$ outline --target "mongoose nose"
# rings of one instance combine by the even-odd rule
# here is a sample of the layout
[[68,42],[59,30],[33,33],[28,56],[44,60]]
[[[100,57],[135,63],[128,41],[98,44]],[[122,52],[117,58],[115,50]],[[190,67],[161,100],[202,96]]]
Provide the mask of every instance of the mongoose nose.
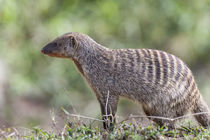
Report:
[[46,54],[50,53],[50,52],[45,46],[41,51],[41,53]]
[[45,54],[44,48],[43,50],[42,48],[41,53]]
[[57,49],[56,46],[57,48],[57,44],[55,43],[50,43],[48,44],[40,51],[44,54],[48,54],[52,53],[52,51]]

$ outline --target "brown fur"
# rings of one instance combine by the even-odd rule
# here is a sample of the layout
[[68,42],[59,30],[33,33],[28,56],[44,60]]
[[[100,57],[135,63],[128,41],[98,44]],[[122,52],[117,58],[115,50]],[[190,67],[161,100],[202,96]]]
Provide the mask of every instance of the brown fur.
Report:
[[[68,58],[72,59],[83,76],[85,78],[96,95],[101,107],[102,115],[106,114],[106,103],[108,92],[109,96],[107,114],[112,114],[114,117],[117,110],[117,106],[120,96],[125,97],[138,102],[142,104],[144,112],[149,116],[159,116],[171,118],[178,117],[192,111],[196,113],[210,111],[203,100],[198,89],[191,71],[179,58],[165,52],[151,49],[112,49],[106,48],[97,43],[86,35],[72,32],[63,35],[57,38],[43,48],[42,52],[50,56]],[[210,125],[210,115],[206,114],[196,116],[196,118],[200,124],[206,127]],[[174,122],[158,119],[153,120],[160,125],[168,125],[173,127]],[[104,128],[112,127],[108,125],[108,123],[104,123]],[[102,118],[106,120],[106,115]]]

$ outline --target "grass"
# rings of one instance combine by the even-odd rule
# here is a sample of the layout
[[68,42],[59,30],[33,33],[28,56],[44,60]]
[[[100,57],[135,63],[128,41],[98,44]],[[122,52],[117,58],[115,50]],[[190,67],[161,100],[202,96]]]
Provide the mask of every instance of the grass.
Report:
[[[161,127],[156,124],[151,124],[146,126],[141,124],[144,123],[144,120],[135,118],[130,118],[123,121],[115,125],[113,131],[107,131],[100,127],[99,127],[102,123],[100,119],[93,118],[74,114],[70,114],[68,111],[63,108],[60,109],[65,113],[67,121],[66,125],[62,129],[58,130],[55,119],[52,119],[54,115],[51,116],[52,122],[52,130],[56,131],[47,131],[39,127],[35,127],[31,129],[23,128],[8,128],[0,129],[0,139],[13,140],[17,140],[21,139],[32,140],[75,140],[75,139],[80,140],[80,139],[85,140],[93,139],[94,140],[102,140],[100,139],[114,140],[118,139],[127,140],[156,139],[196,139],[203,140],[210,139],[210,128],[206,129],[200,126],[196,126],[191,122],[187,122],[181,123],[182,125],[175,129],[169,129],[166,127]],[[91,122],[89,123],[86,122],[82,120],[87,120]]]
[[146,127],[141,127],[141,126],[136,124],[136,123],[127,122],[123,122],[115,126],[114,130],[112,132],[108,132],[96,126],[92,126],[91,124],[87,125],[77,121],[72,121],[65,125],[65,126],[60,134],[56,134],[53,132],[47,132],[44,130],[38,127],[29,130],[25,130],[25,132],[21,134],[20,134],[18,130],[14,128],[7,128],[0,130],[0,137],[1,139],[12,140],[22,139],[35,140],[54,140],[60,139],[63,140],[70,140],[79,139],[77,140],[84,139],[82,140],[94,139],[98,140],[103,139],[108,139],[112,140],[119,139],[129,139],[133,140],[150,139],[170,139],[174,138],[183,139],[210,139],[210,129],[205,129],[201,127],[190,126],[190,125],[186,126],[182,126],[179,128],[172,130],[170,130],[166,127],[160,127],[156,125],[152,125],[152,124]]

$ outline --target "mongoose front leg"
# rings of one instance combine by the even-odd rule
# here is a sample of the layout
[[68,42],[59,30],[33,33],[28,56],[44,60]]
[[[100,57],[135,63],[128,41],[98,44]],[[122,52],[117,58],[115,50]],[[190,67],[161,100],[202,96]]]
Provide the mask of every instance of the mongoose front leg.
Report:
[[101,111],[102,115],[102,119],[104,120],[103,125],[104,129],[112,131],[116,120],[115,115],[117,110],[117,106],[119,98],[119,97],[114,95],[110,95],[108,99],[108,97],[102,99],[104,100],[98,102],[100,102]]

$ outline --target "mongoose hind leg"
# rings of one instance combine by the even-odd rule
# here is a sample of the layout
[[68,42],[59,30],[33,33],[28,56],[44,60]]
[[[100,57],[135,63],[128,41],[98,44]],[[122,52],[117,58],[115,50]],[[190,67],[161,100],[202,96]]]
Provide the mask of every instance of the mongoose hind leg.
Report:
[[148,115],[148,119],[153,121],[159,125],[162,126],[164,125],[162,121],[162,120],[149,117],[150,116],[157,116],[153,114],[155,113],[144,106],[142,106],[143,110],[146,115],[147,117]]
[[[164,120],[160,118],[154,118],[148,117],[148,119],[153,121],[159,125],[160,127],[165,126],[166,126],[170,129],[174,129],[175,127],[175,122],[173,121],[168,120]],[[157,113],[153,110],[150,110],[144,106],[142,106],[143,108],[143,110],[147,116],[152,116],[152,117],[156,116],[159,117],[163,117],[161,115],[157,115],[159,114]]]
[[115,115],[117,110],[117,105],[119,100],[119,96],[111,95],[110,96],[107,101],[107,98],[103,98],[102,102],[101,100],[99,100],[101,109],[102,116],[103,122],[104,120],[103,125],[104,129],[112,131],[114,127],[114,125],[116,121]]
[[210,111],[207,105],[203,100],[201,96],[200,99],[198,99],[193,109],[194,114],[195,113],[199,113],[203,112],[205,114],[196,115],[195,117],[198,122],[204,127],[205,127],[205,128],[210,126]]

